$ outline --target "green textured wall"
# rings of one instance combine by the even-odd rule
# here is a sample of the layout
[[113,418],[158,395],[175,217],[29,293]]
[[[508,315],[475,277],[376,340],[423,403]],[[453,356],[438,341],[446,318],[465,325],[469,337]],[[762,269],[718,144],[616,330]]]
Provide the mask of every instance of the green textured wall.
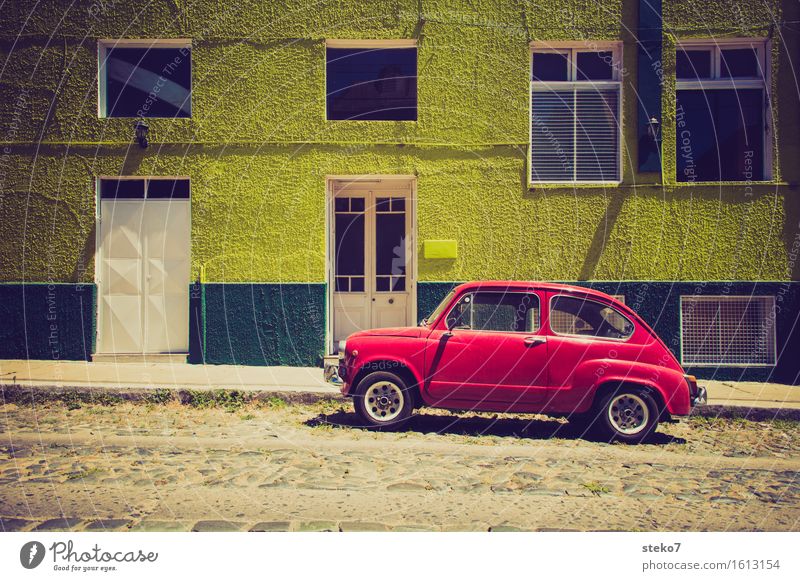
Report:
[[[798,164],[787,157],[798,152],[797,116],[797,97],[786,55],[786,43],[796,48],[796,37],[773,34],[776,129],[773,184],[693,187],[674,184],[674,57],[670,51],[676,37],[721,35],[768,35],[770,21],[782,14],[778,0],[728,0],[709,3],[665,1],[664,175],[635,173],[635,52],[636,2],[628,0],[432,1],[242,2],[152,1],[144,13],[137,2],[41,2],[36,8],[16,2],[0,15],[0,58],[9,60],[0,78],[0,141],[4,148],[0,177],[0,281],[93,281],[95,175],[189,175],[192,180],[192,277],[203,267],[210,282],[323,282],[325,275],[325,174],[410,173],[418,176],[418,251],[425,239],[458,239],[460,256],[454,260],[418,260],[421,281],[497,278],[640,280],[798,280],[788,254],[798,229],[797,195]],[[526,187],[529,40],[618,39],[624,41],[624,186],[617,188]],[[193,39],[193,119],[151,121],[151,147],[144,152],[132,146],[132,120],[96,118],[96,42],[97,38],[187,37]],[[324,38],[413,38],[419,41],[419,122],[329,122],[324,119]]]

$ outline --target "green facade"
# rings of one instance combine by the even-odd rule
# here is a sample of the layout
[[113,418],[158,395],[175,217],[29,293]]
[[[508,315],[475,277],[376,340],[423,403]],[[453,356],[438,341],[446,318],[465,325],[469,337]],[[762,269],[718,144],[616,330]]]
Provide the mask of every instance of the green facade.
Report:
[[[94,280],[96,177],[122,175],[189,175],[192,186],[192,276],[211,292],[242,294],[238,285],[257,290],[246,316],[254,316],[253,326],[234,342],[217,327],[200,342],[201,361],[270,364],[316,363],[323,350],[326,271],[326,175],[411,174],[417,177],[417,245],[420,317],[426,309],[424,285],[476,279],[519,279],[577,281],[715,281],[792,283],[800,279],[795,247],[800,233],[800,105],[791,65],[800,55],[797,32],[781,23],[800,19],[797,2],[774,0],[663,1],[662,173],[637,171],[637,1],[535,0],[425,0],[229,2],[205,0],[134,2],[87,1],[8,5],[0,16],[0,47],[5,68],[0,75],[0,281],[13,284],[66,283],[91,285]],[[678,184],[675,173],[675,42],[690,37],[770,37],[771,41],[772,181],[749,184]],[[623,41],[622,184],[617,186],[528,186],[530,41],[616,40]],[[133,141],[132,120],[97,118],[97,40],[117,38],[184,38],[192,40],[192,119],[149,119],[151,146],[143,151]],[[346,39],[416,39],[418,48],[418,122],[325,121],[325,39]],[[300,284],[313,299],[310,333],[271,313],[286,283]],[[455,259],[424,259],[424,240],[456,239],[459,253]],[[225,319],[228,307],[207,296],[199,312],[204,324]],[[300,357],[287,356],[297,341],[304,343]]]

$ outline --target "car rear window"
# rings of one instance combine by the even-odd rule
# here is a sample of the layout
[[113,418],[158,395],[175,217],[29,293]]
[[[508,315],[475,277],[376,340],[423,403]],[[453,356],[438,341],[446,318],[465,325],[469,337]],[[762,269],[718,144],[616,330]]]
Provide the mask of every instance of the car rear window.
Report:
[[550,326],[553,332],[557,334],[587,336],[617,339],[627,339],[633,334],[634,326],[630,320],[614,308],[605,304],[582,298],[559,295],[552,298],[550,305]]

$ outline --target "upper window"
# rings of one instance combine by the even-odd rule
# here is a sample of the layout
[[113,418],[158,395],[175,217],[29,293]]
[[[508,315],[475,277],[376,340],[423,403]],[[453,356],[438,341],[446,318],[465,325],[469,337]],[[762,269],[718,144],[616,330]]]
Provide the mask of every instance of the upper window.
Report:
[[374,120],[397,121],[417,119],[417,49],[413,41],[328,41],[326,52],[326,62],[327,120]]
[[681,345],[682,363],[686,365],[731,365],[774,365],[776,361],[775,316],[775,302],[773,296],[721,296],[715,297],[687,296],[681,298]]
[[464,295],[449,313],[446,321],[449,328],[489,331],[522,332],[532,333],[539,330],[540,309],[538,296],[530,293],[510,292],[477,292]]
[[149,178],[99,178],[99,191],[101,199],[190,199],[190,183],[188,178],[172,178],[153,177]]
[[600,48],[595,44],[583,44],[567,47],[544,46],[536,43],[532,53],[531,84],[531,116],[530,183],[620,182],[620,129],[619,122],[621,94],[620,72],[621,46],[617,43]]
[[766,113],[768,107],[765,79],[767,51],[765,41],[724,41],[708,40],[683,43],[678,47],[676,58],[676,133],[677,181],[682,182],[732,181],[754,181],[767,179],[770,173],[767,161],[766,134],[769,117]]
[[175,118],[191,117],[191,47],[189,42],[181,40],[114,40],[99,42],[99,117],[119,117],[142,118],[150,117]]
[[595,301],[574,297],[561,295],[551,298],[549,319],[551,328],[554,333],[565,335],[577,335],[617,339],[627,339],[633,334],[634,326],[630,320],[612,307]]

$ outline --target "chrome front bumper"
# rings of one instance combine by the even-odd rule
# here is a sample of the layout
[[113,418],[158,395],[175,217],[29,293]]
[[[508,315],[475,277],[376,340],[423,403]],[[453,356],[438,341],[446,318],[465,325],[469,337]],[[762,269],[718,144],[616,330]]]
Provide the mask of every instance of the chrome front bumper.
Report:
[[343,379],[340,374],[340,368],[343,368],[342,364],[343,362],[343,357],[336,355],[326,356],[324,360],[324,380],[327,382],[337,386],[337,387],[343,385]]
[[691,403],[693,408],[701,405],[707,405],[707,392],[706,387],[698,386],[696,394],[691,399]]

